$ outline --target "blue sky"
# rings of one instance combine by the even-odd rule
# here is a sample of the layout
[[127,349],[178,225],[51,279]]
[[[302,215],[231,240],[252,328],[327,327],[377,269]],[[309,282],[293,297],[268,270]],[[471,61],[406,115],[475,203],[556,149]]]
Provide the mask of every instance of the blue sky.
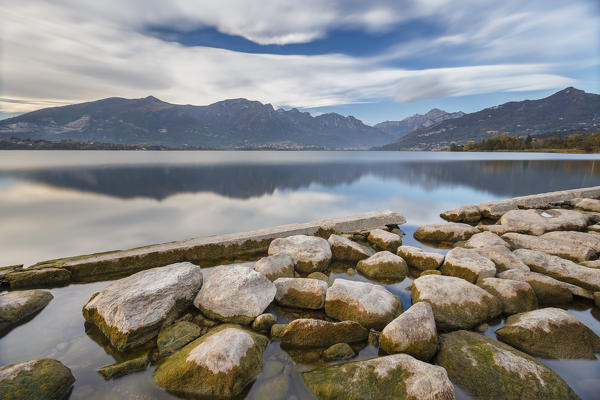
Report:
[[436,107],[450,111],[470,112],[508,101],[541,98],[570,85],[597,94],[600,90],[600,2],[594,0],[555,1],[419,0],[327,1],[305,0],[301,2],[256,0],[190,1],[133,0],[125,1],[60,0],[54,1],[32,0],[25,2],[4,2],[1,46],[0,113],[15,113],[113,96],[144,97],[151,94],[171,103],[203,105],[228,98],[244,97],[281,107],[296,107],[313,113],[334,112],[353,115],[368,123],[395,120]]

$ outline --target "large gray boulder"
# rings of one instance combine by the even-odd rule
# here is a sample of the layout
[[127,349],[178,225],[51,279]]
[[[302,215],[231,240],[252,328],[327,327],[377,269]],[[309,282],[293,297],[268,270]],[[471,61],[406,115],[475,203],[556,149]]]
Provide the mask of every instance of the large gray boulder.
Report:
[[477,285],[481,287],[499,299],[502,304],[502,312],[505,314],[513,314],[533,310],[538,307],[538,301],[535,292],[529,283],[521,281],[507,279],[493,278],[493,277],[480,280]]
[[441,266],[444,260],[444,255],[439,253],[427,252],[419,248],[411,246],[400,246],[397,251],[397,255],[403,258],[409,266],[423,271],[426,270],[436,270]]
[[498,299],[483,289],[463,279],[449,276],[435,275],[427,275],[417,278],[412,284],[412,297],[413,303],[424,301],[431,305],[437,327],[443,330],[468,329],[476,326],[500,314],[502,310],[502,305]]
[[554,255],[574,261],[579,262],[589,260],[595,256],[596,252],[592,249],[588,247],[541,237],[516,233],[507,233],[502,236],[511,246],[514,249],[526,248],[527,249],[540,251],[552,255]]
[[303,379],[318,399],[375,400],[388,399],[441,400],[454,400],[454,388],[444,369],[418,360],[406,354],[396,354],[362,361],[349,362],[322,367],[302,374]]
[[48,291],[44,290],[26,290],[24,291],[14,291],[5,293],[0,295],[0,334],[8,330],[17,325],[24,320],[46,307],[53,298],[52,294]]
[[331,249],[328,241],[322,238],[318,237],[302,235],[296,235],[287,237],[274,239],[270,244],[268,250],[268,255],[274,255],[280,253],[284,253],[290,256],[294,261],[296,270],[301,273],[308,273],[325,270],[329,265],[331,261],[332,255]]
[[600,352],[600,338],[592,331],[566,310],[555,308],[544,308],[510,316],[506,321],[506,325],[494,332],[500,340],[533,356],[548,358],[566,358],[575,359],[580,358],[595,359],[594,353]]
[[268,343],[267,337],[242,328],[236,325],[225,324],[213,329],[203,336],[195,340],[160,363],[153,374],[153,378],[155,383],[173,393],[184,396],[219,398],[230,398],[239,395],[247,385],[253,381],[262,371],[263,353]]
[[573,295],[571,291],[564,283],[548,276],[534,272],[518,270],[507,270],[497,275],[498,278],[527,282],[531,286],[535,293],[539,303],[543,305],[550,305],[567,304],[573,301]]
[[557,231],[545,233],[540,237],[553,240],[560,242],[566,242],[575,245],[580,246],[584,246],[593,249],[596,253],[600,253],[600,235],[594,233],[590,233],[574,231]]
[[505,344],[483,335],[469,331],[462,330],[440,335],[440,347],[435,358],[435,363],[445,368],[451,380],[466,390],[473,398],[482,399],[532,400],[574,400],[579,398],[567,384],[553,371],[532,357]]
[[423,302],[417,302],[402,314],[387,325],[383,330],[379,338],[379,344],[382,349],[389,354],[398,353],[405,353],[424,361],[428,361],[433,357],[437,350],[438,340],[437,333],[433,311],[429,303]]
[[287,277],[292,278],[294,277],[294,262],[290,256],[284,253],[281,253],[261,258],[254,265],[254,270],[266,276],[269,280],[274,281],[279,278]]
[[528,209],[526,210],[511,210],[502,215],[500,219],[500,224],[509,227],[515,231],[535,235],[541,235],[546,232],[561,230],[582,230],[588,225],[589,217],[579,212],[573,210],[559,209],[540,210],[538,209]]
[[0,367],[0,397],[4,400],[57,400],[67,398],[75,379],[70,369],[57,360],[44,358]]
[[110,340],[117,349],[124,350],[139,346],[145,343],[156,336],[163,325],[171,322],[178,317],[181,312],[191,305],[202,284],[202,273],[200,267],[187,262],[183,262],[139,272],[128,277],[115,281],[99,292],[95,293],[83,308],[83,315],[86,320],[95,324]]
[[417,229],[414,234],[415,238],[422,241],[440,242],[445,241],[452,242],[463,241],[469,239],[473,235],[479,232],[478,229],[470,225],[462,223],[445,223],[443,224],[432,224],[424,225]]
[[529,267],[518,257],[510,250],[504,246],[491,246],[489,247],[477,248],[476,251],[481,255],[491,260],[495,264],[497,272],[502,272],[507,270],[514,269],[529,271]]
[[382,286],[363,282],[352,281],[343,279],[335,279],[333,285],[327,289],[325,305],[325,312],[330,317],[342,321],[348,320],[357,322],[367,328],[371,328],[381,330],[399,314],[402,312],[402,304],[398,297],[395,296]]
[[452,210],[446,211],[440,214],[440,217],[448,221],[453,222],[478,222],[481,218],[481,211],[477,205],[462,205]]
[[299,308],[316,309],[321,309],[324,305],[326,292],[328,286],[326,282],[317,279],[301,278],[279,278],[274,283],[276,290],[275,300],[281,305]]
[[458,247],[451,250],[446,254],[444,262],[440,270],[443,274],[462,278],[472,283],[474,283],[483,278],[495,276],[496,272],[495,264],[487,258],[481,255],[474,249],[467,249]]
[[282,343],[296,347],[327,347],[337,343],[352,343],[366,340],[368,336],[368,330],[363,327],[358,323],[353,321],[331,322],[318,319],[303,319],[292,320],[285,328],[280,336]]
[[386,250],[392,252],[397,252],[398,247],[402,245],[402,238],[397,234],[380,229],[375,229],[370,231],[367,238],[369,242],[379,249]]
[[565,259],[555,256],[549,255],[539,251],[524,249],[515,250],[516,255],[535,272],[542,273],[555,279],[573,284],[589,290],[596,291],[600,290],[600,270],[586,267]]
[[368,258],[372,253],[357,243],[343,236],[332,234],[328,240],[331,250],[334,259],[339,261],[356,262],[360,260]]
[[194,300],[194,304],[203,314],[212,319],[243,324],[249,324],[268,307],[275,297],[276,291],[275,285],[263,275],[253,270],[248,264],[230,264],[216,267],[211,271]]
[[478,233],[474,235],[465,243],[464,247],[469,248],[480,248],[494,246],[499,246],[508,248],[510,247],[498,234],[487,231],[483,231],[485,232]]
[[386,250],[384,251],[378,252],[366,259],[359,261],[356,267],[357,270],[366,276],[375,279],[403,279],[408,273],[408,266],[404,259]]

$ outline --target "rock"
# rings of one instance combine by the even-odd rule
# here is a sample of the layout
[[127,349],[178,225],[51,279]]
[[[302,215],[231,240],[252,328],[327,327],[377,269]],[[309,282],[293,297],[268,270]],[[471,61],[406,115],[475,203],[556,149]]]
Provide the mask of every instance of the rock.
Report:
[[600,260],[593,260],[591,261],[585,261],[580,263],[580,265],[582,265],[586,267],[596,269],[600,269]]
[[584,246],[593,249],[596,253],[600,253],[600,235],[591,233],[572,231],[557,231],[553,232],[547,232],[540,237],[560,242],[566,242],[578,246]]
[[417,302],[406,311],[391,322],[383,329],[379,338],[379,344],[382,349],[389,354],[398,353],[405,353],[424,361],[429,361],[435,354],[437,350],[438,340],[433,311],[429,303],[423,302]]
[[402,304],[400,300],[382,286],[363,282],[352,281],[343,279],[336,279],[331,287],[327,289],[325,305],[325,312],[330,317],[342,321],[355,321],[367,328],[371,328],[381,330],[399,314],[402,312]]
[[481,218],[481,213],[479,207],[475,205],[463,205],[449,211],[446,211],[440,214],[440,217],[448,221],[453,222],[478,222]]
[[540,210],[538,209],[528,209],[526,210],[511,210],[504,214],[500,219],[500,223],[511,228],[516,232],[520,232],[535,235],[541,235],[546,232],[561,230],[583,230],[588,224],[589,217],[579,212],[571,210],[559,209]]
[[67,397],[75,380],[70,369],[57,360],[44,358],[0,367],[0,397],[4,400],[47,400],[62,399]]
[[600,292],[594,292],[593,295],[594,303],[596,307],[600,308]]
[[559,308],[544,308],[510,316],[503,327],[495,331],[498,339],[533,356],[547,358],[564,358],[575,359],[580,358],[595,359],[594,353],[600,352],[600,338],[595,333],[567,311]]
[[585,198],[575,198],[570,201],[570,203],[573,207],[587,211],[592,212],[600,212],[600,200]]
[[398,247],[402,245],[402,239],[399,235],[383,230],[379,229],[371,230],[367,238],[369,242],[378,248],[383,250],[387,250],[391,252],[397,252]]
[[215,326],[219,324],[219,322],[218,321],[214,321],[207,318],[201,314],[197,314],[197,315],[193,317],[192,322],[201,327],[210,328]]
[[419,276],[432,275],[442,275],[441,271],[437,270],[425,270],[420,273]]
[[497,272],[502,272],[511,269],[515,269],[529,271],[529,267],[518,257],[506,247],[502,246],[491,246],[489,247],[479,248],[475,249],[479,254],[491,260],[495,264]]
[[397,251],[397,255],[403,258],[409,266],[421,270],[434,270],[439,268],[442,264],[444,260],[444,255],[442,254],[430,252],[426,252],[419,248],[411,246],[400,246]]
[[302,235],[296,235],[283,238],[278,238],[273,240],[270,244],[268,251],[269,256],[279,253],[284,253],[289,255],[294,261],[296,270],[301,273],[309,273],[317,271],[322,271],[326,269],[331,261],[332,255],[331,249],[329,244],[324,238]]
[[462,223],[447,223],[443,224],[431,224],[422,226],[415,231],[414,236],[417,240],[426,241],[439,242],[443,241],[454,242],[468,240],[473,235],[479,232],[478,229],[470,225]]
[[347,238],[338,235],[332,234],[328,240],[331,250],[334,259],[340,261],[356,262],[368,257],[372,254],[357,243]]
[[4,293],[0,295],[0,334],[17,325],[22,321],[46,307],[53,298],[52,294],[48,291],[42,290],[28,290],[24,291],[15,291]]
[[514,232],[513,228],[498,224],[480,224],[476,227],[482,231],[490,232],[501,236],[502,235],[509,232]]
[[356,354],[350,345],[346,343],[338,343],[333,345],[328,348],[323,352],[323,356],[324,360],[329,361],[341,360],[346,359],[353,358]]
[[142,355],[133,359],[103,367],[97,370],[106,380],[111,380],[109,379],[120,377],[136,372],[145,370],[150,361],[149,357],[147,352]]
[[425,363],[405,354],[396,354],[362,361],[349,362],[322,367],[302,374],[303,379],[312,392],[320,399],[346,399],[350,400],[389,399],[449,400],[454,398],[454,388],[443,368]]
[[202,311],[209,318],[227,322],[232,322],[244,324],[250,324],[258,315],[262,314],[275,297],[276,289],[275,285],[263,275],[255,271],[250,267],[243,264],[221,265],[212,270],[206,279],[204,284],[194,300],[194,305]]
[[483,231],[485,232],[478,233],[474,235],[465,243],[464,248],[483,248],[493,246],[499,246],[504,247],[508,249],[510,247],[501,237],[494,233],[487,231]]
[[412,284],[412,297],[413,303],[424,301],[431,305],[437,328],[444,330],[469,329],[501,314],[502,308],[500,301],[483,289],[463,279],[449,276],[428,275],[417,278]]
[[288,324],[274,324],[271,328],[271,336],[274,337],[280,338],[283,334]]
[[600,290],[600,270],[592,269],[562,258],[546,254],[539,251],[524,249],[519,249],[514,252],[518,257],[534,271],[551,277],[555,279],[573,284],[589,290]]
[[327,283],[317,279],[299,278],[279,278],[274,283],[276,290],[275,298],[278,303],[285,306],[300,308],[315,309],[319,309],[323,308],[325,300],[325,296],[327,289]]
[[474,284],[479,279],[495,276],[496,272],[495,264],[487,258],[482,256],[475,249],[467,249],[458,247],[451,250],[446,254],[444,262],[440,270],[443,274],[462,278]]
[[8,273],[3,276],[3,279],[8,282],[9,285],[12,289],[19,288],[53,286],[58,286],[68,284],[72,275],[68,270],[60,268],[41,268],[39,269],[24,269],[21,271]]
[[502,236],[512,247],[514,249],[518,249],[523,248],[540,251],[552,255],[554,255],[574,261],[578,262],[582,261],[589,260],[595,256],[595,251],[588,247],[578,245],[574,245],[570,243],[558,241],[536,236],[513,233],[508,233]]
[[337,322],[337,323],[316,319],[297,319],[290,322],[286,327],[281,336],[282,343],[297,347],[327,347],[337,343],[351,343],[366,340],[368,336],[368,330],[363,327],[357,322],[349,321]]
[[364,260],[358,262],[356,269],[363,274],[368,277],[376,279],[403,279],[408,273],[408,267],[406,262],[400,257],[388,251],[381,251]]
[[263,353],[268,343],[268,339],[264,336],[242,328],[236,325],[226,324],[213,329],[203,336],[192,342],[160,363],[153,374],[153,378],[155,383],[171,392],[184,396],[208,396],[229,398],[240,394],[246,386],[256,378],[262,371],[262,365]]
[[277,321],[277,317],[275,315],[268,313],[264,314],[260,314],[252,323],[252,329],[259,331],[270,331],[273,325],[275,325]]
[[260,383],[260,386],[252,393],[251,400],[282,400],[291,399],[293,396],[288,397],[288,393],[290,384],[290,379],[289,375],[280,375]]
[[600,224],[595,224],[587,227],[587,231],[591,233],[600,233]]
[[93,295],[83,309],[83,315],[86,320],[95,324],[111,342],[115,347],[121,351],[142,345],[156,336],[164,323],[169,323],[175,320],[191,303],[202,284],[202,273],[200,267],[184,262],[139,272],[128,277],[115,281],[99,292]]
[[555,279],[538,273],[519,270],[508,270],[497,275],[498,278],[522,281],[529,283],[535,293],[539,303],[545,305],[567,304],[573,301],[573,296],[570,290],[561,282]]
[[285,277],[294,278],[294,262],[290,256],[283,253],[273,255],[261,258],[254,265],[254,270],[266,276],[269,280],[274,281],[279,278]]
[[477,333],[462,330],[440,335],[440,347],[435,359],[435,363],[445,368],[451,380],[466,390],[473,398],[482,399],[534,400],[579,399],[569,386],[553,371],[532,357],[498,341]]
[[514,280],[495,278],[486,278],[479,281],[477,285],[481,287],[500,300],[502,304],[502,312],[505,314],[513,314],[533,310],[538,307],[538,301],[535,293],[532,287],[527,282]]
[[312,273],[307,275],[307,278],[312,279],[317,279],[326,282],[328,285],[329,283],[329,277],[325,274],[321,272],[314,272]]
[[190,342],[202,335],[203,331],[199,326],[191,322],[181,321],[168,327],[160,332],[157,339],[158,356],[163,357],[175,352]]

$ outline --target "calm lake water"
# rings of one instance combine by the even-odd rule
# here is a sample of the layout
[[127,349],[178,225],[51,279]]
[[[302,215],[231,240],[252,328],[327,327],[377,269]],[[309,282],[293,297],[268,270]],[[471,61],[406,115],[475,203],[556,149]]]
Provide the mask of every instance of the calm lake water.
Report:
[[[600,185],[600,157],[596,155],[572,155],[513,153],[333,152],[154,152],[0,151],[0,265],[31,264],[46,259],[117,249],[215,234],[235,232],[388,208],[407,217],[405,244],[426,247],[412,239],[412,234],[419,225],[440,221],[439,213],[459,205],[548,191]],[[0,365],[44,357],[56,358],[71,368],[77,380],[70,399],[160,399],[173,397],[152,384],[153,365],[147,371],[107,382],[94,370],[129,356],[114,351],[93,328],[85,325],[80,310],[92,294],[106,286],[107,281],[51,289],[55,297],[49,306],[31,320],[0,338]],[[600,393],[600,361],[575,360],[541,360],[559,373],[582,398],[593,399]],[[292,352],[283,351],[276,340],[265,351],[265,361],[284,364],[288,389],[281,397],[313,398],[298,374],[317,365]],[[569,306],[569,311],[600,335],[600,311],[586,300]],[[401,297],[405,309],[410,306],[410,278],[385,286]],[[253,399],[267,380],[263,373],[243,396]],[[356,359],[366,359],[377,355],[377,348],[365,344]],[[344,270],[331,272],[331,277],[365,280],[361,275],[348,276]],[[503,324],[503,319],[491,322],[486,335],[495,337],[493,332]],[[285,322],[288,316],[285,310],[273,309],[280,321]],[[457,398],[468,397],[457,387]]]

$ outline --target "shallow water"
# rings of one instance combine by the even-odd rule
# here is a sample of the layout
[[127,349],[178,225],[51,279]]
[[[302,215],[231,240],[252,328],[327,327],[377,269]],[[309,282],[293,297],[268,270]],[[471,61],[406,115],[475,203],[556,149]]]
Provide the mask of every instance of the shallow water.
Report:
[[[20,263],[30,264],[40,260],[214,234],[240,231],[386,208],[403,213],[407,218],[405,244],[424,246],[413,239],[412,234],[419,225],[439,221],[438,212],[463,204],[540,192],[600,184],[600,164],[597,156],[508,153],[479,154],[475,153],[274,152],[24,152],[0,152],[0,265]],[[80,310],[92,294],[106,286],[108,281],[51,289],[55,299],[31,320],[0,338],[0,366],[46,356],[57,359],[71,368],[77,379],[70,399],[158,399],[175,397],[152,384],[153,365],[145,371],[107,382],[95,369],[127,357],[108,347],[94,329],[85,324]],[[540,360],[560,374],[583,399],[594,399],[600,392],[600,361],[578,360]],[[284,351],[276,340],[265,350],[264,361],[272,366],[281,363],[288,377],[288,392],[281,397],[313,398],[299,375],[319,363],[298,362],[300,354]],[[573,303],[569,311],[600,335],[600,311],[588,301]],[[410,277],[385,287],[401,297],[405,309],[410,306]],[[254,398],[267,381],[264,372],[242,397]],[[364,344],[356,359],[366,359],[378,355],[375,347]],[[367,280],[358,274],[348,276],[343,268],[331,273],[332,277]],[[490,323],[486,335],[494,337],[494,331],[503,325],[502,319]],[[457,398],[470,398],[457,387]],[[274,307],[282,323],[286,314]]]

